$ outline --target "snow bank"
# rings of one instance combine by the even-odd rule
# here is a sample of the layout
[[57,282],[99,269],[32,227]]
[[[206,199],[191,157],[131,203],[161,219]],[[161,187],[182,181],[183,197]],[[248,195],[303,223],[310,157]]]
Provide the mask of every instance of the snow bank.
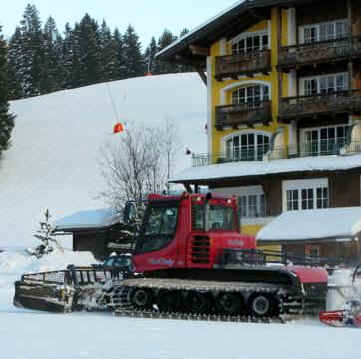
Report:
[[73,264],[79,266],[86,266],[97,262],[92,253],[90,252],[75,252],[68,250],[61,251],[56,249],[51,253],[39,259],[26,253],[25,251],[8,251],[0,253],[0,288],[12,286],[14,280],[19,279],[22,274],[66,269],[68,264]]

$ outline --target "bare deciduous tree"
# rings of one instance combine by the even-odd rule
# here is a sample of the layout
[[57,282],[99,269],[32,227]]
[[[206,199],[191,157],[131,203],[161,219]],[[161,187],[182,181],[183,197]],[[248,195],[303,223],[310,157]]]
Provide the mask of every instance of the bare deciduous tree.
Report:
[[129,200],[139,200],[143,199],[150,193],[162,193],[167,187],[167,180],[170,174],[177,149],[179,148],[179,139],[176,126],[171,120],[167,119],[161,125],[154,127],[149,127],[139,124],[131,123],[127,123],[125,131],[116,138],[118,141],[107,142],[101,149],[101,158],[100,162],[102,173],[106,182],[105,190],[98,195],[110,205],[119,210],[123,207],[125,202]]

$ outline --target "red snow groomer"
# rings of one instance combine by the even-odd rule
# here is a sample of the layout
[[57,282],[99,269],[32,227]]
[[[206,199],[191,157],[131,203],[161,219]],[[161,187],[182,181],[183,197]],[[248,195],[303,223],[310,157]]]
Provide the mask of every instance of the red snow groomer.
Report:
[[[185,193],[180,196],[171,196],[149,195],[140,230],[135,239],[136,244],[132,258],[135,271],[142,276],[128,276],[111,284],[107,283],[106,301],[101,297],[93,298],[92,302],[113,309],[120,315],[166,317],[186,319],[195,317],[218,320],[230,320],[239,321],[245,318],[278,318],[283,314],[291,313],[298,314],[317,308],[317,312],[325,306],[328,276],[326,270],[318,265],[314,257],[309,261],[305,258],[291,257],[285,253],[271,251],[265,252],[256,249],[256,241],[254,237],[240,234],[237,199],[213,194],[193,194]],[[100,289],[105,277],[92,269],[73,268],[63,272],[61,278],[66,278],[66,301],[55,293],[63,293],[61,280],[55,284],[57,289],[52,297],[50,285],[45,279],[46,275],[25,275],[16,285],[15,304],[42,309],[49,309],[47,301],[57,304],[59,310],[69,311],[86,306],[91,301],[87,298],[93,286]]]
[[[354,327],[361,328],[361,300],[358,298],[353,298],[346,301],[342,308],[338,310],[326,311],[321,311],[319,314],[319,318],[321,322],[327,325],[335,327]],[[360,296],[361,292],[357,286],[360,282],[361,276],[361,264],[358,264],[354,270],[352,277],[352,285],[354,293]]]

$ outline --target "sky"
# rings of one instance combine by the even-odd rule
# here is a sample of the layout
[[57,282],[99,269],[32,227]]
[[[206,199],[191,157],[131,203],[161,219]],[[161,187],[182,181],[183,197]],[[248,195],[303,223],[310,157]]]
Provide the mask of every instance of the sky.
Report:
[[121,33],[124,33],[128,25],[132,25],[139,36],[144,50],[153,35],[157,40],[166,27],[176,36],[185,28],[191,30],[237,2],[236,0],[184,0],[180,1],[168,0],[141,0],[135,1],[129,0],[125,1],[119,0],[63,0],[59,1],[49,0],[8,0],[2,8],[0,15],[0,23],[3,27],[3,33],[7,39],[14,33],[15,27],[19,24],[27,4],[32,4],[36,6],[43,24],[50,15],[56,20],[58,30],[62,33],[67,22],[73,27],[75,22],[79,22],[86,12],[100,23],[104,18],[112,31],[117,27]]

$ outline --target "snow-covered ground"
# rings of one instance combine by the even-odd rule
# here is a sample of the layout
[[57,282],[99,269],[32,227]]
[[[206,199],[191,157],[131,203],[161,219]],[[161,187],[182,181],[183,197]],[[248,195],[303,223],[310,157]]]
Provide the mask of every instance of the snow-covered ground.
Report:
[[[57,252],[39,260],[29,257],[21,248],[36,245],[31,235],[46,208],[50,210],[56,219],[83,210],[103,207],[103,202],[93,199],[102,187],[102,180],[97,162],[100,146],[107,140],[122,140],[111,135],[115,120],[107,85],[101,84],[80,89],[64,91],[44,96],[13,102],[10,109],[17,115],[12,148],[6,152],[0,168],[0,248],[9,249],[0,255],[0,358],[23,359],[71,359],[75,358],[134,359],[166,358],[171,359],[249,359],[298,359],[341,358],[354,359],[361,357],[360,337],[361,331],[356,329],[336,329],[323,326],[315,320],[306,320],[285,325],[246,324],[119,318],[109,313],[92,313],[52,314],[15,308],[12,304],[14,292],[14,283],[23,273],[62,269],[68,264],[85,265],[95,262],[94,258],[88,253]],[[180,74],[141,78],[110,83],[110,90],[116,104],[120,122],[133,121],[155,122],[170,118],[178,122],[184,146],[195,152],[205,152],[206,135],[203,130],[206,119],[205,110],[206,89],[196,74]],[[181,170],[190,165],[190,158],[180,153],[177,170]]]
[[[90,86],[12,102],[11,111],[17,115],[15,127],[12,138],[12,147],[4,153],[4,158],[0,163],[0,248],[4,247],[31,246],[34,242],[31,235],[32,231],[38,228],[38,223],[47,207],[55,220],[79,211],[104,207],[104,202],[95,198],[103,188],[103,181],[99,167],[100,153],[99,148],[109,141],[122,141],[122,134],[112,135],[113,126],[117,122],[125,123],[131,121],[152,124],[157,124],[168,119],[174,121],[178,127],[182,145],[177,159],[175,172],[191,166],[191,157],[185,155],[184,147],[188,147],[194,152],[204,152],[206,147],[206,135],[204,131],[206,120],[206,88],[196,73],[143,77]],[[111,105],[114,99],[115,108]]]
[[96,359],[100,358],[113,359],[148,359],[152,358],[177,359],[218,359],[222,358],[239,359],[338,359],[342,358],[357,359],[361,357],[360,337],[361,333],[360,329],[331,328],[322,325],[315,320],[306,320],[285,324],[250,324],[142,319],[120,318],[108,313],[91,313],[83,312],[67,314],[53,314],[16,308],[12,305],[13,283],[23,272],[60,269],[71,263],[82,265],[93,263],[95,259],[88,253],[74,253],[67,251],[63,254],[57,252],[39,260],[29,257],[20,251],[0,253],[0,348],[1,358],[24,359],[74,359],[83,358]]

